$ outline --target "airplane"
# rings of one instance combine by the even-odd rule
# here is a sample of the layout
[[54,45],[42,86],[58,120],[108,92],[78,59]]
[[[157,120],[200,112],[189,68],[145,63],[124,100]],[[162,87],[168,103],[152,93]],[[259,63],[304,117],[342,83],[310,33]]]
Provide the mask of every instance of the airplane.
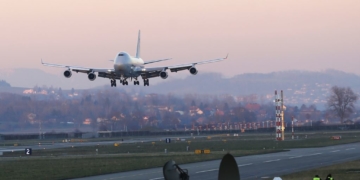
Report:
[[[134,85],[140,85],[140,82],[138,81],[138,77],[141,76],[143,80],[145,86],[149,86],[149,78],[160,77],[165,80],[168,76],[167,70],[169,69],[172,72],[176,72],[184,70],[189,70],[190,74],[195,75],[199,72],[198,71],[195,66],[203,64],[217,62],[222,60],[227,59],[228,55],[224,58],[220,58],[216,59],[203,61],[192,63],[169,66],[155,67],[145,67],[145,65],[158,62],[170,60],[171,58],[155,60],[145,62],[141,59],[140,54],[140,31],[139,29],[136,54],[135,57],[131,56],[126,52],[119,52],[113,61],[113,68],[97,68],[85,67],[73,66],[57,64],[46,63],[41,59],[42,65],[47,66],[54,67],[67,68],[63,74],[66,78],[70,78],[72,75],[72,71],[78,73],[87,73],[89,81],[94,81],[97,77],[108,78],[110,79],[111,87],[116,87],[116,80],[120,80],[121,85],[128,85],[128,79],[134,80]],[[98,72],[98,75],[94,74]]]

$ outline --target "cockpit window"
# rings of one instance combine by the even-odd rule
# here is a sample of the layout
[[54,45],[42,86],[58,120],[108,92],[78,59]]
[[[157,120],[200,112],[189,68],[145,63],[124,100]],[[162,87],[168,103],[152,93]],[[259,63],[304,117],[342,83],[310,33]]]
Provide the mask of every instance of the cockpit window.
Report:
[[124,54],[120,54],[117,56],[124,56]]

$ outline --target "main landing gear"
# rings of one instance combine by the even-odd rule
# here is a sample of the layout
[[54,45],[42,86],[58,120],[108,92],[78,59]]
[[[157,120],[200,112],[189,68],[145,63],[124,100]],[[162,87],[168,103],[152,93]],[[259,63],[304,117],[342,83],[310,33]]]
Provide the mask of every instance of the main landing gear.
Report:
[[133,78],[136,79],[134,81],[134,85],[140,85],[139,80],[138,82],[137,77]]
[[144,79],[144,86],[149,86],[149,79]]
[[111,81],[111,87],[116,87],[116,81],[117,80],[113,79]]
[[124,80],[122,80],[122,84],[124,85],[128,85],[128,81]]
[[[116,81],[115,79],[111,79],[110,81],[111,85],[111,87],[116,87],[117,85],[116,86]],[[123,85],[128,85],[128,81],[125,79],[120,79],[120,83]],[[140,85],[140,82],[136,79],[135,78],[134,85]],[[148,85],[149,85],[149,81],[144,80],[144,83]]]

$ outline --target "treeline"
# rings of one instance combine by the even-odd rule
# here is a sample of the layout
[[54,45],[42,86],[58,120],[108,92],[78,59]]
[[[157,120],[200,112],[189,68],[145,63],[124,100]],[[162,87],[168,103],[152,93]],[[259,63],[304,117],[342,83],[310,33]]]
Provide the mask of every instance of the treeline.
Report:
[[[124,91],[113,89],[104,89],[92,91],[87,91],[75,92],[74,90],[64,93],[61,89],[46,95],[41,94],[21,95],[6,93],[0,94],[0,131],[11,131],[20,129],[35,128],[40,126],[48,129],[69,126],[80,129],[84,127],[90,127],[94,130],[135,130],[174,129],[203,125],[214,126],[223,123],[236,123],[263,122],[275,119],[275,108],[273,103],[258,104],[247,101],[243,102],[230,95],[210,95],[188,94],[183,96],[179,96],[171,94],[164,95],[160,94],[148,94],[140,93],[132,94]],[[287,107],[285,114],[285,122],[291,122],[292,116],[304,123],[310,123],[305,120],[310,120],[315,125],[327,121],[337,121],[336,117],[325,111],[321,111],[317,110],[315,105],[306,106],[306,104],[301,106]],[[77,96],[73,96],[76,92]]]

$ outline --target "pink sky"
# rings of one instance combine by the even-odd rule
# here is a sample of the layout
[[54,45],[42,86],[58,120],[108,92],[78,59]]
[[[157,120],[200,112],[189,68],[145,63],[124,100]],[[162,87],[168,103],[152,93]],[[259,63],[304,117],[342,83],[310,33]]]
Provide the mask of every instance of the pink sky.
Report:
[[9,1],[0,0],[0,68],[38,68],[48,72],[61,73],[61,70],[40,66],[40,57],[48,62],[91,67],[111,67],[109,60],[114,58],[116,53],[120,51],[126,51],[134,55],[138,29],[142,30],[142,59],[148,60],[172,57],[172,61],[163,62],[157,65],[176,64],[223,57],[228,53],[230,57],[227,61],[208,65],[199,66],[199,72],[209,71],[220,72],[227,76],[243,73],[252,72],[258,73],[297,69],[301,70],[320,71],[330,68],[359,74],[360,56],[360,0],[303,0],[299,1],[279,0],[186,0],[179,1],[161,0],[75,0],[63,0],[59,1],[43,0],[25,0]]

